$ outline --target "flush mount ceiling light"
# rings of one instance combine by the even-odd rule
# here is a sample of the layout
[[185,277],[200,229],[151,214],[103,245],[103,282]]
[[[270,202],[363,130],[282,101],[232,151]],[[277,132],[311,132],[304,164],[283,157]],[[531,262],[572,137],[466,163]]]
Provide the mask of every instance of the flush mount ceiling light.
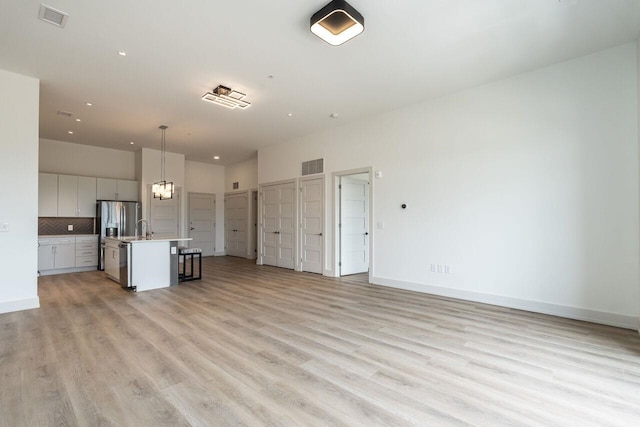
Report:
[[202,96],[203,100],[232,109],[238,108],[243,109],[247,108],[252,104],[242,99],[247,95],[219,84],[212,92],[208,92]]
[[158,128],[162,130],[161,155],[161,176],[160,181],[156,182],[152,185],[152,189],[153,197],[162,200],[168,199],[172,199],[174,191],[174,186],[173,182],[166,182],[165,175],[165,168],[166,160],[165,162],[166,152],[166,140],[165,133],[168,126],[162,125]]
[[310,28],[311,32],[333,46],[341,45],[364,31],[364,19],[361,14],[344,0],[333,0],[328,4],[313,15],[310,20]]

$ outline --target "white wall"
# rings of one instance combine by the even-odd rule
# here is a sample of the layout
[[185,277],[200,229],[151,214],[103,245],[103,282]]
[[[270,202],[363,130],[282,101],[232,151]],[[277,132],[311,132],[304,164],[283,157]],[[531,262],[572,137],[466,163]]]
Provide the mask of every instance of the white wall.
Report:
[[9,232],[0,232],[0,313],[40,307],[37,292],[37,226],[38,204],[38,155],[39,105],[39,80],[0,70],[0,116],[3,120],[0,132],[0,181],[4,182],[0,207],[0,224],[8,224]]
[[[258,187],[258,159],[257,157],[231,165],[225,167],[225,191],[227,192],[253,189]],[[234,181],[239,183],[239,188],[234,190],[233,185]]]
[[[374,230],[373,279],[376,283],[631,327],[635,327],[639,312],[639,221],[638,125],[636,45],[632,43],[344,126],[287,143],[258,150],[259,183],[265,183],[299,176],[300,161],[324,157],[327,176],[327,231],[332,230],[332,172],[370,166],[383,172],[383,178],[373,180],[374,229],[377,221],[384,221],[384,230]],[[452,274],[431,273],[431,264],[451,265]],[[327,268],[333,268],[331,235],[327,242]]]
[[216,229],[215,240],[216,254],[220,254],[224,253],[224,203],[225,181],[225,167],[216,165],[191,161],[186,161],[185,170],[185,179],[187,192],[208,193],[216,195]]
[[[142,204],[143,214],[143,218],[148,219],[149,199],[149,187],[155,182],[161,180],[161,151],[143,148],[134,156],[134,164],[139,164],[139,169],[136,173],[136,178],[139,182],[140,188],[140,200]],[[186,228],[186,213],[187,200],[185,186],[185,156],[181,154],[172,153],[166,152],[165,177],[166,181],[173,182],[175,187],[180,189],[181,193],[180,226],[180,238],[188,234]]]
[[39,151],[39,171],[41,172],[120,179],[136,180],[135,160],[135,153],[126,151],[65,142],[45,139],[41,139]]

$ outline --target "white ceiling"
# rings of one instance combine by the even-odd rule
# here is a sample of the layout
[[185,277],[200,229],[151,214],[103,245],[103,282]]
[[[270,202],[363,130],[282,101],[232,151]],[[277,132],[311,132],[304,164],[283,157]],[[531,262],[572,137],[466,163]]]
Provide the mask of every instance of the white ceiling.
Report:
[[[350,0],[365,18],[365,33],[341,46],[332,48],[309,32],[309,17],[329,0],[194,0],[182,1],[150,0],[45,0],[46,4],[70,14],[65,29],[38,20],[40,0],[0,0],[0,68],[41,79],[40,134],[42,138],[130,150],[161,147],[159,125],[167,124],[167,151],[183,153],[191,160],[229,164],[249,158],[262,146],[281,142],[446,94],[638,39],[640,31],[640,0]],[[246,110],[231,110],[202,101],[200,96],[221,83],[245,93],[252,106]],[[75,113],[71,118],[55,114],[59,109]],[[127,51],[127,57],[118,56],[120,50]]]

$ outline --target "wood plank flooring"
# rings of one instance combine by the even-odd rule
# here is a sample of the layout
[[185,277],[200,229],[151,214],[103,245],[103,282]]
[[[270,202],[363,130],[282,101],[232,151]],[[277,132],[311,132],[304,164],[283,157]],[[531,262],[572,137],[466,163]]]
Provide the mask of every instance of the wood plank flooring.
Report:
[[173,288],[139,293],[126,292],[99,271],[39,278],[40,309],[0,315],[0,426],[244,426],[615,426],[640,426],[640,339],[637,332],[469,302],[368,285],[363,275],[337,279],[256,265],[245,259],[223,257],[203,259],[203,280],[187,282]]

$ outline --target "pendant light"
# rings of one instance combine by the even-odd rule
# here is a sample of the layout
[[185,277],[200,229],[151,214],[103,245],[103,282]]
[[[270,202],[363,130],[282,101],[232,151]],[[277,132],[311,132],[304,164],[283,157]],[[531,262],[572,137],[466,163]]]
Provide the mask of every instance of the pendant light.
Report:
[[153,183],[152,190],[154,198],[158,198],[161,200],[172,199],[174,191],[174,186],[173,182],[166,182],[165,176],[166,154],[166,138],[165,133],[168,126],[162,125],[158,128],[162,131],[161,154],[161,176],[160,181]]

